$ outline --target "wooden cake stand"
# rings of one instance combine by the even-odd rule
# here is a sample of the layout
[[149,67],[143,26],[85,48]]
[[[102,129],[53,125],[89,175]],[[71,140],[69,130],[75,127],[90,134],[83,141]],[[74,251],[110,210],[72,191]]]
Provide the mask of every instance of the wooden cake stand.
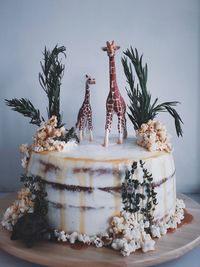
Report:
[[[120,253],[109,248],[96,248],[92,246],[82,249],[76,247],[70,247],[67,243],[49,242],[41,242],[30,249],[25,247],[24,244],[19,241],[10,241],[10,233],[1,227],[0,230],[0,248],[10,254],[19,258],[35,263],[52,267],[88,267],[90,266],[101,267],[105,266],[110,267],[124,267],[149,266],[172,260],[181,256],[195,247],[200,244],[200,205],[184,195],[179,195],[178,197],[183,199],[186,205],[187,210],[193,217],[192,222],[184,225],[173,233],[169,233],[160,239],[156,239],[156,250],[151,252],[143,253],[140,251],[135,252],[128,257],[123,257]],[[16,197],[15,193],[8,196],[0,200],[0,219],[4,211],[12,202]]]

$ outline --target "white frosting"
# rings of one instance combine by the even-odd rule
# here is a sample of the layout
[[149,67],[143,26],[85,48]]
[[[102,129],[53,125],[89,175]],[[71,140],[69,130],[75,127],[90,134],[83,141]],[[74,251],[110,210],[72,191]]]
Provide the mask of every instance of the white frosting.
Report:
[[[119,159],[119,157],[122,159],[128,159],[133,158],[136,160],[139,158],[143,158],[143,159],[151,157],[158,155],[161,155],[161,152],[157,151],[150,152],[143,148],[136,145],[136,138],[130,137],[125,140],[123,144],[119,145],[116,143],[117,139],[117,136],[113,135],[111,135],[109,139],[109,146],[105,148],[105,147],[102,146],[103,142],[103,138],[101,137],[95,137],[95,140],[91,142],[86,140],[83,141],[78,145],[76,147],[73,151],[61,151],[60,155],[59,156],[64,158],[66,157],[75,158],[79,157],[80,158],[87,159],[102,160],[102,159],[106,160],[110,160]],[[58,156],[57,152],[51,152],[52,157],[55,153]]]
[[63,152],[66,153],[73,152],[71,151],[78,147],[76,140],[72,139],[73,140],[70,140],[66,143],[64,145]]

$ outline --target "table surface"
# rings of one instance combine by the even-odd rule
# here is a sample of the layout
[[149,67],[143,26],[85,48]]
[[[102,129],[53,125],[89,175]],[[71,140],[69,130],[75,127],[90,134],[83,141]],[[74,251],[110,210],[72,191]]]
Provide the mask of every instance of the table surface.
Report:
[[[185,267],[198,266],[199,264],[200,246],[197,247],[183,256],[175,260],[161,264],[155,266],[157,267]],[[0,250],[0,267],[42,267],[42,265],[35,264],[24,261],[19,259],[4,252]],[[199,203],[200,203],[200,194],[188,194],[187,196],[191,197],[191,198]],[[0,193],[0,198],[4,197],[7,193]]]

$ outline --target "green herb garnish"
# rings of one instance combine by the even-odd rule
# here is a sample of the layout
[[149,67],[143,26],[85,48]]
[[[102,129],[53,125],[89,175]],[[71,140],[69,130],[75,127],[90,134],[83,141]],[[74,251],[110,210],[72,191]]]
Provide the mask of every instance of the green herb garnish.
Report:
[[[125,75],[127,79],[127,82],[130,88],[128,89],[126,88],[128,96],[130,100],[129,111],[128,115],[130,119],[134,126],[135,130],[139,129],[143,123],[147,123],[149,120],[153,120],[160,112],[167,112],[173,117],[175,124],[176,132],[178,136],[182,136],[183,132],[181,126],[182,120],[177,112],[174,108],[179,102],[175,101],[161,103],[157,105],[158,99],[157,97],[153,102],[151,99],[151,95],[147,88],[148,68],[146,63],[143,68],[142,55],[140,57],[136,48],[135,52],[131,46],[129,50],[128,48],[124,53],[125,56],[122,58],[122,62],[124,70]],[[133,72],[134,67],[139,83],[135,84],[135,80]]]

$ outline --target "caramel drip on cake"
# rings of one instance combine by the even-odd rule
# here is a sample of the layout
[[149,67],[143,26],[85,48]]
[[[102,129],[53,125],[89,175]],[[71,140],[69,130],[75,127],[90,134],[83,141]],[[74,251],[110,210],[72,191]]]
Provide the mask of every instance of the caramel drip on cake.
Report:
[[[66,231],[65,216],[65,210],[63,206],[60,210],[60,228],[61,230],[65,230]],[[65,198],[64,191],[60,191],[60,204],[63,205],[64,205],[65,201]]]
[[[64,206],[66,201],[65,200],[65,192],[63,190],[59,190],[60,201],[60,205],[63,207],[60,209],[60,229],[63,230],[67,231],[66,227],[65,218],[65,211]],[[61,169],[62,171],[58,173],[60,174],[56,176],[56,182],[61,183],[59,182],[63,183],[65,182],[64,179],[64,174],[66,170],[66,168],[65,163],[61,164],[63,165]]]
[[[176,205],[176,185],[175,174],[174,172],[173,183],[173,190],[174,202],[173,200],[174,206],[174,211],[175,213]],[[174,163],[171,157],[171,164],[173,167],[174,168],[175,168]]]
[[[114,172],[113,179],[113,183],[114,181],[113,186],[114,188],[118,188],[121,187],[120,182],[121,182],[120,169],[120,164],[113,164],[113,170],[114,168],[113,174]],[[114,193],[115,209],[114,214],[113,212],[112,216],[116,216],[120,214],[121,204],[121,194],[119,194],[116,190]]]
[[[79,228],[79,232],[83,234],[85,233],[85,209],[79,209],[80,211],[80,215]],[[78,180],[79,184],[79,186],[83,188],[84,187],[86,187],[86,177],[84,173],[81,174],[77,173],[76,176]],[[86,206],[85,195],[85,191],[80,191],[79,194],[79,203],[80,207],[84,207]]]
[[[163,202],[164,206],[164,214],[168,213],[167,212],[167,188],[166,184],[167,180],[164,184],[163,182],[164,197],[163,199],[164,203]],[[162,163],[161,169],[162,171],[162,177],[166,177],[165,174],[165,166],[163,161]],[[165,221],[166,223],[166,219],[165,217]]]
[[93,188],[93,175],[91,174],[89,174],[89,187],[92,188]]

